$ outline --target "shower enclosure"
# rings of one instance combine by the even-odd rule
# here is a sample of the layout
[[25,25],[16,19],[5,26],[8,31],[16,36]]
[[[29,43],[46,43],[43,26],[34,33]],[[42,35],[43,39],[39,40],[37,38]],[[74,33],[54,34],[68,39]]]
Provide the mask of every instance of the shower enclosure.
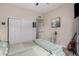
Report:
[[44,21],[42,17],[40,16],[38,16],[36,20],[36,39],[42,38],[43,34],[42,36],[43,31]]

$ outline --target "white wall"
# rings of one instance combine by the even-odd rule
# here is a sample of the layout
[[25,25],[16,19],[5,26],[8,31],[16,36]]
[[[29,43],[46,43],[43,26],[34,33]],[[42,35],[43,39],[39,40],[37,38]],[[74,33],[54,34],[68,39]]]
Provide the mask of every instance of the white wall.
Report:
[[[45,22],[44,27],[44,31],[43,35],[44,33],[43,39],[45,39],[49,40],[51,35],[54,31],[57,31],[58,33],[57,42],[55,43],[65,46],[66,48],[69,42],[72,38],[73,34],[73,27],[74,13],[74,4],[64,4],[63,6],[58,8],[53,11],[52,11],[49,13],[44,15],[45,19],[44,17],[44,24]],[[56,17],[61,17],[61,27],[59,28],[51,28],[51,19]]]
[[4,21],[7,23],[8,16],[9,17],[13,18],[17,18],[24,19],[22,18],[30,20],[36,19],[36,18],[39,14],[33,12],[28,10],[19,8],[11,5],[4,4],[0,4],[0,40],[5,40],[3,41],[7,40],[7,24],[5,25],[1,25],[1,22]]

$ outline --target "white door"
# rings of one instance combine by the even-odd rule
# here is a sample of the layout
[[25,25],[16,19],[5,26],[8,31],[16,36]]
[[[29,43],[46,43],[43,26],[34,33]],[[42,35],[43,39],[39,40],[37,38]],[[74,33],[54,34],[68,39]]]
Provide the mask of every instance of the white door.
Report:
[[9,19],[9,40],[10,44],[20,43],[23,42],[27,42],[31,40],[36,39],[36,28],[32,28],[32,24],[33,20],[27,20],[23,19],[25,20],[21,19],[23,20],[15,19]]

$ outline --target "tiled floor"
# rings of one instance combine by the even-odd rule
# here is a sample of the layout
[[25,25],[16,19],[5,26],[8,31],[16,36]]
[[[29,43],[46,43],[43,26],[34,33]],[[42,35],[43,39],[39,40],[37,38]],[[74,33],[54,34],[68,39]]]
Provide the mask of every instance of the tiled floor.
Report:
[[10,48],[8,56],[9,55],[10,55],[21,52],[22,51],[29,50],[33,45],[33,43],[31,42],[27,42],[29,43],[21,43],[10,45]]
[[[10,46],[10,50],[8,55],[10,55],[23,51],[28,50],[35,44],[31,42],[26,43],[26,42],[23,43],[15,44]],[[68,56],[73,56],[73,53],[69,51],[65,48],[63,49],[67,57]]]

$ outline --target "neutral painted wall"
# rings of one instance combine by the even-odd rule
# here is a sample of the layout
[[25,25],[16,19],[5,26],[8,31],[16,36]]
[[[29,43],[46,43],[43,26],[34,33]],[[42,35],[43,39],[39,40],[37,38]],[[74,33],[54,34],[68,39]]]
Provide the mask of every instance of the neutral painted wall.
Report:
[[[58,32],[57,41],[56,43],[62,45],[64,45],[66,47],[71,39],[73,35],[73,22],[74,18],[73,20],[74,14],[74,8],[73,4],[67,4],[63,5],[63,6],[56,9],[52,11],[47,14],[42,15],[45,17],[43,17],[44,19],[44,25],[42,31],[43,29],[42,34],[42,38],[45,39],[50,40],[51,36],[51,34],[55,31],[57,31]],[[6,39],[7,41],[7,25],[3,26],[2,24],[1,26],[1,22],[4,21],[7,23],[7,19],[8,17],[15,18],[22,18],[23,20],[23,18],[32,20],[35,19],[36,19],[36,18],[39,14],[36,13],[28,10],[19,8],[9,5],[4,5],[6,4],[2,5],[1,3],[0,7],[0,39],[5,41]],[[61,27],[59,28],[51,28],[51,19],[56,17],[61,17]]]
[[[55,31],[59,32],[58,33],[57,38],[57,42],[55,43],[65,46],[63,47],[67,47],[68,44],[72,38],[73,34],[73,27],[74,13],[74,4],[64,4],[64,5],[54,10],[49,13],[44,15],[45,19],[44,17],[44,24],[45,22],[44,27],[44,31],[43,35],[45,35],[41,37],[44,39],[50,40],[51,36],[51,34]],[[51,28],[51,19],[56,17],[61,17],[61,27],[59,28]],[[52,34],[52,36],[53,36],[53,35]]]
[[[36,19],[36,18],[39,14],[33,12],[26,9],[22,9],[11,5],[4,4],[0,4],[0,40],[4,40],[3,41],[7,40],[7,21],[8,17],[12,18],[16,18],[23,19],[23,18],[27,20],[31,20]],[[6,22],[6,25],[1,25],[1,22],[4,21]]]

